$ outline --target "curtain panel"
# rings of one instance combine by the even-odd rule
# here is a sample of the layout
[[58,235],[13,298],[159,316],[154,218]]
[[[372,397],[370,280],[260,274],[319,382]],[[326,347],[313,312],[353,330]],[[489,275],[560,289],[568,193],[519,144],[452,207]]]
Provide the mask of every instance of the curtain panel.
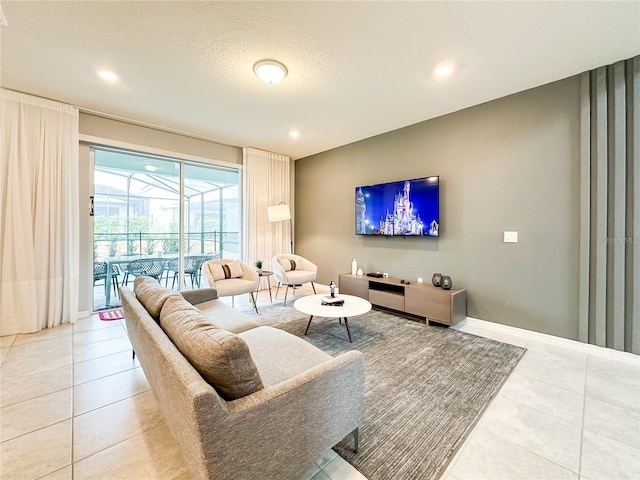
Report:
[[289,221],[269,222],[266,208],[283,202],[290,205],[290,157],[283,155],[251,148],[243,148],[243,173],[243,210],[244,254],[245,260],[252,266],[256,260],[263,260],[263,269],[271,269],[271,262],[273,255],[290,252],[290,244],[293,234]]
[[79,146],[78,121],[78,109],[68,105],[0,88],[2,106],[0,120],[0,196],[2,201],[0,211],[0,335],[35,332],[64,323],[75,323],[78,314],[79,248],[78,150]]
[[579,339],[584,342],[640,355],[640,56],[581,74],[581,207],[579,309]]

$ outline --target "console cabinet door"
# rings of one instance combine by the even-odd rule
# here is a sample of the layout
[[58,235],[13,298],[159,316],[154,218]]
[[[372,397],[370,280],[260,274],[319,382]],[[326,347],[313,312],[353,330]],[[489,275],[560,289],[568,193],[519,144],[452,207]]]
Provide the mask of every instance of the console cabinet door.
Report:
[[352,295],[360,297],[366,300],[369,300],[369,280],[361,277],[354,277],[350,275],[339,275],[339,293],[347,295]]
[[424,317],[429,320],[431,320],[449,325],[451,324],[451,295],[448,291],[444,291],[439,288],[426,285],[418,287],[406,287],[405,292],[405,312]]

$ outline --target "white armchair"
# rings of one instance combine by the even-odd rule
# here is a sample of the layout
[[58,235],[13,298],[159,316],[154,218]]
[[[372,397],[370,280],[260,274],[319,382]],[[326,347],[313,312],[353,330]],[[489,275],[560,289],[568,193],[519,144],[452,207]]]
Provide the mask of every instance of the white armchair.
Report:
[[234,296],[249,292],[251,302],[257,313],[258,311],[254,295],[257,287],[258,277],[257,272],[247,265],[238,260],[222,259],[216,259],[205,262],[201,268],[209,285],[217,290],[218,297],[228,296],[232,296],[232,306],[234,306]]
[[313,283],[317,276],[317,266],[306,258],[293,254],[280,254],[274,256],[272,260],[272,268],[274,272],[274,278],[278,283],[278,287],[276,293],[276,299],[281,284],[286,285],[285,295],[283,305],[286,304],[288,289],[291,285],[294,295],[296,286],[310,282],[312,286],[314,293],[316,293],[315,287]]

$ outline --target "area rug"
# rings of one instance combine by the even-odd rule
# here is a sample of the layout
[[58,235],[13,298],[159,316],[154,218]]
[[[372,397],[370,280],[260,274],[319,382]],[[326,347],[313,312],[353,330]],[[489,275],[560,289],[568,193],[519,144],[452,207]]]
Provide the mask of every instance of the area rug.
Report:
[[423,480],[439,478],[488,405],[525,352],[523,348],[437,326],[431,326],[377,310],[349,320],[354,344],[348,343],[345,328],[334,319],[314,318],[308,336],[303,335],[309,317],[295,311],[291,305],[275,305],[262,306],[259,314],[244,311],[261,324],[269,324],[299,336],[334,356],[351,349],[357,349],[364,354],[366,368],[365,411],[363,424],[360,430],[360,453],[353,454],[353,441],[350,436],[334,448],[337,452],[370,480]]
[[123,309],[114,309],[116,310],[112,310],[99,313],[99,318],[104,321],[108,321],[124,319],[124,313]]

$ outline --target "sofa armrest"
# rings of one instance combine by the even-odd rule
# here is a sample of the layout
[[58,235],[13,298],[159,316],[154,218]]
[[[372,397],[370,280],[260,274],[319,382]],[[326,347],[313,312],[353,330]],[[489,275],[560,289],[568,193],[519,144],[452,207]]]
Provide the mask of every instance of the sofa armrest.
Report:
[[210,287],[208,288],[203,288],[191,290],[188,290],[180,292],[185,299],[191,304],[196,305],[210,301],[218,298],[217,291],[215,288]]
[[[277,384],[236,400],[228,402],[229,414],[241,414],[249,410],[267,408],[270,402],[287,397],[286,404],[294,408],[292,404],[302,400],[295,397],[301,397],[309,391],[313,391],[315,400],[319,402],[324,396],[357,395],[363,395],[359,401],[362,405],[364,394],[364,358],[361,352],[352,350]],[[342,391],[336,385],[347,384],[350,385]],[[303,402],[308,405],[308,399]],[[352,399],[357,402],[357,398]]]
[[[363,354],[357,351],[349,351],[282,382],[239,399],[227,403],[227,414],[222,423],[215,421],[209,425],[203,417],[201,430],[209,433],[204,441],[204,450],[217,452],[210,460],[209,469],[221,478],[236,478],[238,471],[246,472],[246,478],[272,478],[265,474],[266,467],[275,461],[279,471],[279,478],[294,478],[312,463],[319,454],[332,447],[362,425],[364,403],[365,371]],[[234,458],[234,462],[217,462],[216,458]],[[287,460],[278,462],[283,456],[285,451]],[[203,412],[207,409],[197,408]]]

